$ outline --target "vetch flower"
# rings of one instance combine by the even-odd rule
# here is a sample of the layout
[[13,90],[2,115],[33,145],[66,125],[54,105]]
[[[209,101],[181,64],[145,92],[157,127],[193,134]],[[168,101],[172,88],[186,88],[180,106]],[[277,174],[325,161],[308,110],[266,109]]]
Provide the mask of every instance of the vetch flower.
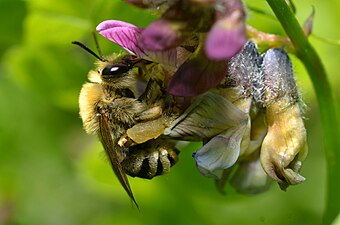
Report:
[[[164,130],[164,134],[173,138],[187,140],[199,140],[211,138],[227,129],[230,129],[237,126],[246,119],[246,114],[228,100],[214,91],[209,91],[202,95],[195,98],[189,107],[175,120]],[[220,113],[222,112],[229,112],[227,113]]]
[[197,48],[195,44],[190,46],[193,50],[193,56],[183,63],[178,63],[179,68],[174,75],[169,88],[170,93],[177,96],[196,96],[203,93],[219,84],[226,72],[225,62],[241,50],[246,41],[245,11],[242,2],[238,0],[206,1],[186,1],[174,0],[172,1],[126,1],[138,6],[156,9],[161,8],[161,17],[152,23],[141,32],[140,38],[142,49],[150,51],[164,51],[180,47],[194,36],[199,37],[199,44]]
[[[283,191],[290,185],[301,183],[305,180],[299,173],[303,161],[307,154],[306,130],[303,123],[302,114],[300,107],[301,100],[298,92],[293,74],[292,65],[287,53],[281,49],[271,49],[266,52],[263,57],[259,56],[256,47],[249,41],[237,56],[231,58],[228,69],[229,73],[223,86],[228,88],[221,88],[221,93],[250,116],[251,122],[248,128],[250,128],[250,136],[248,136],[246,131],[242,141],[245,145],[249,137],[250,139],[248,147],[241,147],[240,155],[237,161],[239,166],[234,174],[231,167],[225,170],[220,178],[215,181],[220,192],[228,179],[239,192],[251,194],[261,192],[268,189],[270,182],[266,174],[273,180],[278,182]],[[253,102],[249,108],[245,103],[248,98],[250,93]],[[263,167],[258,167],[260,162]]]
[[203,175],[215,178],[217,187],[222,193],[225,183],[230,182],[240,193],[255,194],[267,190],[272,180],[277,181],[283,190],[289,185],[301,183],[304,179],[299,173],[301,163],[307,155],[306,132],[303,123],[300,107],[301,100],[294,79],[291,62],[284,50],[280,49],[270,49],[262,57],[253,42],[247,42],[239,53],[230,59],[228,63],[228,69],[224,80],[214,91],[210,91],[200,96],[196,97],[188,109],[165,130],[164,134],[176,139],[193,140],[203,140],[204,145],[193,154],[198,169]]
[[233,167],[223,172],[223,176],[219,179],[216,179],[216,185],[219,191],[223,193],[223,189],[227,181],[239,192],[245,194],[257,194],[266,191],[270,186],[272,180],[265,172],[260,162],[260,151],[262,143],[264,138],[267,133],[267,125],[265,122],[265,118],[264,111],[262,110],[256,113],[256,117],[252,116],[251,121],[251,125],[250,129],[248,146],[245,148],[240,148],[244,150],[241,152],[237,162]]
[[154,22],[143,31],[141,40],[144,44],[146,49],[153,50],[165,50],[177,46],[191,33],[208,33],[205,47],[205,51],[209,59],[214,60],[225,60],[236,54],[246,42],[245,21],[245,14],[243,5],[240,0],[206,1],[178,1],[170,1],[166,3],[142,4],[138,4],[144,6],[153,7],[153,5],[161,5],[167,7],[162,14],[160,19]]
[[[245,22],[245,14],[243,5],[240,0],[206,1],[182,1],[178,0],[168,1],[134,1],[128,2],[143,8],[152,8],[161,11],[161,17],[143,29],[127,23],[113,20],[101,23],[97,28],[100,34],[112,41],[120,45],[128,51],[146,59],[166,65],[179,67],[174,74],[169,87],[169,92],[174,95],[187,97],[196,96],[205,92],[219,84],[225,75],[226,71],[226,61],[240,51],[246,41]],[[199,38],[198,43],[190,41]],[[187,59],[191,52],[191,57]]]

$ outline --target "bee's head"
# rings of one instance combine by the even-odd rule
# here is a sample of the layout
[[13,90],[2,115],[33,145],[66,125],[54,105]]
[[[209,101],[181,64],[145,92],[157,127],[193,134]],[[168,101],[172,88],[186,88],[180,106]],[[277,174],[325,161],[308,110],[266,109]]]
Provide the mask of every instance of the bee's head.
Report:
[[114,84],[119,82],[120,78],[126,77],[133,73],[129,73],[137,63],[141,61],[141,58],[133,55],[129,55],[115,54],[110,57],[105,57],[99,56],[86,46],[79,42],[75,41],[71,43],[79,46],[99,60],[97,63],[98,67],[97,72],[98,73],[91,71],[89,75],[89,79],[94,82],[99,82],[97,83],[103,82],[107,84]]
[[127,60],[123,60],[120,62],[106,65],[103,69],[98,71],[100,74],[103,81],[109,82],[122,77],[126,75],[133,67],[135,63]]
[[134,72],[131,71],[140,60],[141,59],[134,56],[129,55],[123,56],[115,55],[113,56],[109,58],[104,58],[101,62],[97,63],[99,64],[98,71],[97,71],[100,76],[100,79],[105,83],[109,85],[112,84],[112,85],[117,84],[123,82],[124,84],[124,80],[130,80],[128,79],[134,77]]

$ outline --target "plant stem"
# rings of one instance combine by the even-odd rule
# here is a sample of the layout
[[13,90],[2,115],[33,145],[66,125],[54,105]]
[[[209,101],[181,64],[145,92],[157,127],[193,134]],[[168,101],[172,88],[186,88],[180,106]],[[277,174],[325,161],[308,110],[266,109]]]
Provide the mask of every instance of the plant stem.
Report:
[[284,0],[267,0],[267,2],[270,6],[291,40],[292,43],[296,50],[296,53],[304,65],[308,72],[312,81],[316,94],[318,100],[323,128],[324,139],[327,170],[326,206],[323,219],[323,225],[331,224],[339,212],[340,204],[340,183],[339,179],[340,169],[339,159],[340,147],[340,140],[339,136],[340,132],[340,124],[339,113],[333,93],[324,68],[320,59],[314,48],[310,44],[296,18],[291,10]]

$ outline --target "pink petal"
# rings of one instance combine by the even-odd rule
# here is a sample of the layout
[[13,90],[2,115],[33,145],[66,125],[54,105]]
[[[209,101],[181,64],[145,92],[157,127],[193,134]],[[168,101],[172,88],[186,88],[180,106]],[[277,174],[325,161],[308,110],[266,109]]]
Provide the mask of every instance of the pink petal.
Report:
[[205,45],[205,53],[207,54],[208,58],[214,60],[218,60],[229,59],[240,51],[247,40],[246,37],[245,24],[240,21],[233,21],[233,18],[226,17],[226,18],[220,20],[215,23],[208,34]]
[[115,20],[106,20],[108,21],[104,21],[97,26],[96,29],[98,31],[100,31],[116,27],[125,27],[138,28],[138,27],[134,25],[123,21]]
[[146,28],[144,29],[142,33],[141,40],[145,47],[145,49],[156,51],[166,50],[172,48],[177,47],[180,43],[180,33],[173,28],[170,21],[169,21],[165,19],[158,19],[152,23]]
[[175,66],[176,64],[176,59],[177,53],[176,49],[172,49],[165,51],[149,51],[144,48],[140,45],[140,41],[141,33],[143,29],[132,24],[116,20],[109,20],[101,23],[97,26],[96,30],[103,36],[113,42],[119,45],[129,52],[138,56],[145,59],[163,64]]
[[146,55],[142,49],[138,46],[138,41],[142,28],[137,27],[131,24],[120,21],[114,20],[109,20],[101,23],[97,26],[96,30],[102,35],[111,41],[118,44],[119,45],[131,53],[135,54],[141,57],[145,57]]

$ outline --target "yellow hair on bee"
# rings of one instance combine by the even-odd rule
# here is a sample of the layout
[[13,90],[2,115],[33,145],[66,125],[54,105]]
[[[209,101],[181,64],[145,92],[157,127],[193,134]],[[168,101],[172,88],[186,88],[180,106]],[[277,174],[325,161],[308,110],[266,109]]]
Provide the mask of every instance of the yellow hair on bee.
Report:
[[83,86],[80,93],[79,99],[80,115],[82,119],[85,131],[89,134],[95,134],[97,131],[99,126],[98,125],[98,121],[96,109],[96,106],[100,100],[104,98],[104,93],[101,85],[100,84],[92,83],[87,83],[83,85]]

